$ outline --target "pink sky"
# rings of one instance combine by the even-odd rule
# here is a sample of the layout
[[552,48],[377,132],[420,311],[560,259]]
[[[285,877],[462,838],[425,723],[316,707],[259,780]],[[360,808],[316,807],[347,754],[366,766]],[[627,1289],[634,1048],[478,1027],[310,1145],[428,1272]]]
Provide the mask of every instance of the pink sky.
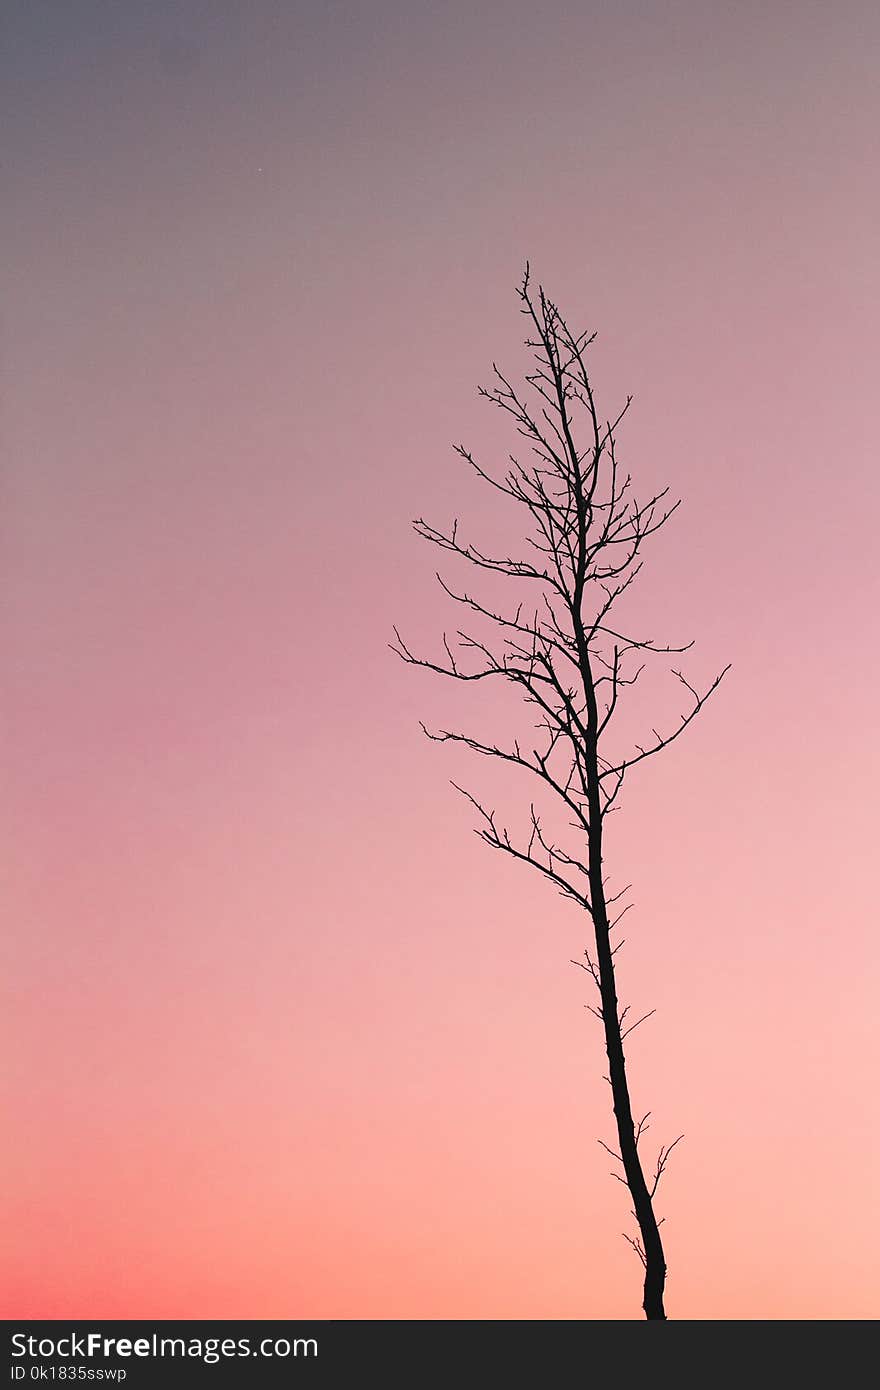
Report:
[[634,782],[609,842],[609,871],[634,888],[620,992],[655,1017],[630,1040],[634,1104],[654,1112],[656,1144],[686,1133],[663,1182],[671,1318],[867,1318],[877,1315],[876,910],[876,442],[877,10],[866,3],[716,6],[453,4],[156,3],[144,11],[79,0],[62,13],[21,5],[9,23],[5,234],[3,591],[6,1110],[2,1314],[8,1317],[636,1318],[640,1269],[623,1239],[629,1205],[597,1142],[611,1133],[600,1038],[577,970],[589,925],[541,883],[481,846],[449,777],[502,796],[491,769],[423,742],[417,720],[490,727],[506,713],[398,664],[386,647],[394,621],[423,648],[452,620],[410,518],[461,515],[475,537],[493,534],[499,515],[451,452],[455,440],[502,461],[514,440],[474,392],[493,362],[522,363],[514,290],[526,257],[573,322],[598,329],[593,368],[606,413],[634,393],[619,448],[641,488],[668,481],[684,505],[649,556],[634,610],[657,635],[698,639],[687,669],[701,681],[730,659],[734,668],[693,731]]

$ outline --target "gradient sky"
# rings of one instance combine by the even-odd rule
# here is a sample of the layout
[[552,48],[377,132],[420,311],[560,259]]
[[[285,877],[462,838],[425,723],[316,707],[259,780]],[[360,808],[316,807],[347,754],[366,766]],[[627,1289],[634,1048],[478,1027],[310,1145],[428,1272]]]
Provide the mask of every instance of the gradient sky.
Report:
[[[3,612],[4,1091],[13,1139],[3,1154],[2,1314],[8,1317],[636,1318],[640,1269],[623,1239],[629,1205],[595,1139],[612,1137],[600,1037],[575,968],[589,925],[542,884],[480,844],[448,778],[500,797],[492,771],[422,741],[417,719],[488,729],[508,714],[396,662],[386,647],[393,621],[425,648],[451,619],[410,518],[463,516],[474,536],[492,535],[499,516],[450,450],[456,440],[503,461],[512,437],[474,392],[493,362],[522,363],[514,289],[526,257],[573,322],[599,330],[592,363],[605,414],[634,393],[620,452],[642,488],[667,480],[684,505],[647,560],[636,609],[657,636],[698,638],[687,669],[700,682],[730,659],[734,668],[692,732],[634,781],[608,842],[609,871],[635,886],[620,979],[623,999],[658,1012],[630,1041],[634,1106],[654,1111],[656,1145],[685,1131],[662,1188],[672,1318],[863,1318],[877,1315],[876,898],[877,507],[876,420],[878,13],[873,3],[457,3],[249,0],[9,0],[4,9]],[[663,686],[632,718],[673,709]]]

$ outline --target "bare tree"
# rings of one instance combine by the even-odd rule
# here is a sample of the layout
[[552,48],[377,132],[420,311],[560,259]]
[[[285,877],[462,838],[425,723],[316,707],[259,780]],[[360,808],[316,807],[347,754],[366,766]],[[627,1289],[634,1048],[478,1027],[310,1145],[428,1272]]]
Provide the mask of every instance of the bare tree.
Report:
[[552,815],[531,801],[525,834],[518,840],[482,802],[456,785],[476,810],[479,834],[489,845],[534,868],[591,917],[593,942],[578,965],[590,974],[598,992],[598,1005],[591,1006],[603,1027],[618,1144],[611,1152],[631,1198],[638,1233],[627,1238],[644,1266],[643,1310],[648,1319],[664,1319],[665,1257],[653,1199],[676,1141],[662,1147],[653,1166],[645,1166],[641,1149],[650,1113],[633,1118],[623,1040],[651,1014],[633,1019],[618,1003],[613,932],[629,907],[619,905],[627,890],[610,895],[602,861],[605,824],[632,769],[669,746],[690,724],[723,677],[727,667],[700,693],[678,669],[674,672],[689,701],[672,729],[657,731],[625,755],[609,752],[608,732],[624,692],[635,685],[648,660],[689,650],[626,634],[615,607],[640,572],[642,543],[667,522],[676,508],[665,489],[638,503],[629,476],[617,463],[616,432],[632,398],[612,421],[601,421],[585,359],[596,334],[574,333],[541,287],[533,293],[528,266],[518,290],[533,365],[518,388],[494,365],[494,383],[479,393],[509,416],[531,452],[527,463],[512,457],[500,477],[486,470],[463,445],[455,449],[489,486],[524,509],[526,559],[490,555],[461,538],[457,521],[445,532],[420,519],[413,524],[420,536],[479,571],[515,581],[523,595],[509,611],[437,577],[446,594],[490,634],[484,637],[459,629],[452,641],[443,634],[443,657],[435,661],[415,655],[396,629],[393,649],[405,661],[462,682],[497,680],[514,685],[536,711],[539,734],[506,746],[449,730],[423,731],[435,741],[459,743],[481,755],[515,765],[538,779],[548,804],[562,811],[567,828],[561,841]]

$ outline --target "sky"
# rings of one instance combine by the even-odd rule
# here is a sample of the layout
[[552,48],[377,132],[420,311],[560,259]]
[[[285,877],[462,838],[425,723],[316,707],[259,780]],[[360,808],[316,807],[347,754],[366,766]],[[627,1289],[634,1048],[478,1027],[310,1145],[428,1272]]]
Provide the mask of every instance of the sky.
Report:
[[[507,3],[9,0],[3,18],[2,632],[5,1113],[0,1309],[7,1318],[638,1318],[641,1269],[625,1240],[629,1205],[597,1140],[613,1137],[601,1039],[581,970],[590,923],[528,872],[481,845],[451,777],[517,816],[527,789],[422,738],[418,720],[490,732],[515,716],[499,694],[458,690],[393,658],[391,624],[430,652],[452,620],[415,516],[493,537],[509,520],[451,450],[463,440],[490,466],[516,443],[476,392],[495,362],[522,370],[516,288],[525,260],[574,325],[598,330],[590,361],[604,415],[634,394],[618,448],[640,491],[668,483],[682,505],[647,557],[632,611],[658,638],[696,640],[686,670],[696,682],[733,668],[690,732],[634,779],[607,839],[608,872],[634,889],[619,977],[622,1000],[657,1014],[628,1040],[634,1108],[652,1111],[655,1147],[683,1132],[658,1196],[667,1251],[669,1316],[690,1319],[851,1319],[877,1316],[876,898],[876,403],[878,11],[869,3]],[[631,708],[634,729],[678,708],[664,681]]]

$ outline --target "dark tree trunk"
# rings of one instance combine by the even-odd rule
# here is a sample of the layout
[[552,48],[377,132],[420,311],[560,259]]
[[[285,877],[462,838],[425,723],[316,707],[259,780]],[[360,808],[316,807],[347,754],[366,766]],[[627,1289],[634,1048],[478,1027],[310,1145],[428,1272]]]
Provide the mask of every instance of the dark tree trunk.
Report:
[[652,1198],[643,1170],[637,1144],[628,1086],[608,925],[600,874],[598,888],[594,882],[592,899],[604,1030],[620,1154],[641,1237],[645,1268],[643,1306],[646,1319],[666,1319],[663,1299],[666,1275],[665,1258]]
[[[586,752],[589,809],[590,813],[589,862],[590,899],[594,926],[602,1017],[620,1156],[641,1239],[644,1268],[643,1308],[647,1319],[666,1320],[663,1298],[666,1278],[665,1254],[653,1206],[653,1192],[649,1189],[642,1167],[628,1086],[619,1004],[617,997],[613,954],[604,884],[602,839],[603,823],[598,758],[598,712],[594,681],[586,641],[581,641],[581,666],[588,718]],[[580,627],[579,613],[575,620],[576,628]]]

